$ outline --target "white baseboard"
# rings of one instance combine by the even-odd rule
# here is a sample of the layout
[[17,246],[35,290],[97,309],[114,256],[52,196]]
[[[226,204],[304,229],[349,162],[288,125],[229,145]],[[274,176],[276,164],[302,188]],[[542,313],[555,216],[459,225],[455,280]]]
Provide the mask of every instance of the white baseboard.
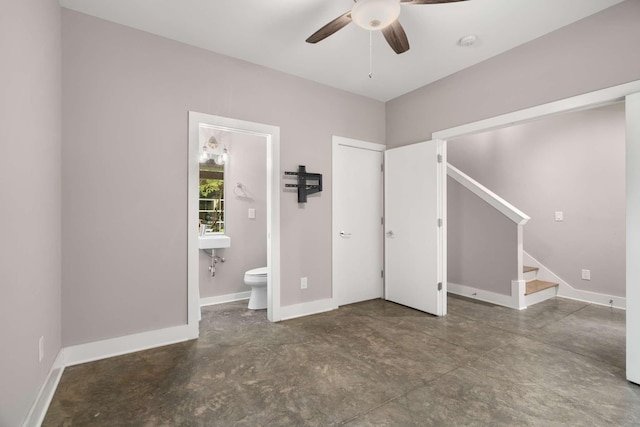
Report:
[[72,346],[65,347],[63,352],[64,356],[64,365],[69,366],[99,360],[130,353],[176,343],[198,338],[199,334],[198,326],[196,323],[195,328],[189,325],[184,325],[130,335]]
[[576,300],[589,303],[622,309],[626,309],[626,298],[622,297],[581,290],[574,288],[554,273],[525,251],[523,251],[523,258],[525,265],[531,266],[539,268],[538,273],[538,279],[559,284],[557,295],[559,297]]
[[510,308],[519,309],[517,298],[517,294],[515,298],[509,295],[505,295],[492,292],[450,282],[448,282],[448,292],[474,299]]
[[50,369],[46,379],[39,391],[36,399],[28,414],[23,426],[24,427],[39,427],[43,421],[51,401],[56,390],[64,369],[64,363],[63,350],[61,349],[58,353]]
[[217,296],[200,298],[200,307],[208,306],[237,301],[249,299],[251,291],[242,292],[236,293]]
[[327,299],[319,300],[287,306],[280,307],[281,320],[286,320],[320,313],[337,309],[338,307],[332,297]]
[[575,289],[569,286],[564,287],[560,285],[557,296],[560,297],[609,307],[626,310],[626,298],[597,293]]

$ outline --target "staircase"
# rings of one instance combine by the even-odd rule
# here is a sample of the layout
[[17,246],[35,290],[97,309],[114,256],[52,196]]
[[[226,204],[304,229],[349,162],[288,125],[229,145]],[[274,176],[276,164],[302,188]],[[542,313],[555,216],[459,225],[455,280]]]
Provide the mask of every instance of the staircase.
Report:
[[[447,172],[449,178],[458,184],[447,189],[448,193],[457,188],[453,193],[452,202],[466,200],[467,205],[472,205],[476,196],[487,204],[476,205],[473,211],[463,209],[462,205],[457,206],[458,212],[473,212],[473,217],[461,215],[449,218],[449,227],[458,220],[455,230],[466,230],[450,241],[449,250],[456,244],[453,253],[458,254],[458,260],[466,258],[466,262],[459,262],[456,266],[455,279],[451,281],[453,274],[449,274],[448,291],[457,294],[511,308],[522,309],[556,296],[559,290],[560,284],[537,279],[539,272],[541,278],[549,279],[551,276],[546,268],[524,252],[524,225],[530,220],[529,216],[472,178],[448,163]],[[508,262],[494,263],[491,277],[479,274],[472,266],[482,265],[487,253],[517,254],[517,265]],[[499,227],[504,236],[518,236],[515,238],[496,238],[495,227]],[[492,227],[483,227],[486,221]],[[511,221],[504,221],[504,216]],[[512,276],[515,271],[518,277]],[[528,264],[536,267],[524,266]]]
[[528,306],[538,303],[556,296],[559,284],[540,280],[537,279],[538,267],[523,266],[523,276],[526,283],[525,296],[525,304]]

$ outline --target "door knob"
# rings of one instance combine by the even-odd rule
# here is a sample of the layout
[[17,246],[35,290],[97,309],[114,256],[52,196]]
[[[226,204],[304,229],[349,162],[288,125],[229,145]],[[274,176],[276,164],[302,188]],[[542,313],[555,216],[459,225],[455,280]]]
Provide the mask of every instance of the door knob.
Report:
[[351,233],[343,232],[345,231],[340,231],[340,233],[339,233],[341,237],[350,237],[351,235]]
[[389,238],[393,238],[394,236],[394,232],[391,230],[386,233]]

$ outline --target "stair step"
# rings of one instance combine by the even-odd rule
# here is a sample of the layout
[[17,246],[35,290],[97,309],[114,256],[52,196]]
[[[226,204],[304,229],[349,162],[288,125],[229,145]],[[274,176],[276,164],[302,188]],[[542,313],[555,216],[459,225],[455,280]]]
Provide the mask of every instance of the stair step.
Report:
[[538,280],[534,280],[526,283],[526,288],[525,295],[529,295],[550,288],[559,286],[557,283],[549,282]]
[[528,266],[524,266],[523,269],[523,278],[526,282],[530,282],[535,280],[537,279],[537,275],[539,268],[535,267]]

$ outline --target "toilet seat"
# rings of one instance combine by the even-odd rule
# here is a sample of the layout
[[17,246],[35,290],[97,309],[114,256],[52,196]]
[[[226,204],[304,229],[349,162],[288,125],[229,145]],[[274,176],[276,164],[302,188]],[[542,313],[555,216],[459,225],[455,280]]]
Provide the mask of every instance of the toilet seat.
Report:
[[261,268],[256,268],[245,272],[245,275],[256,276],[267,276],[268,271],[268,267],[259,267]]

